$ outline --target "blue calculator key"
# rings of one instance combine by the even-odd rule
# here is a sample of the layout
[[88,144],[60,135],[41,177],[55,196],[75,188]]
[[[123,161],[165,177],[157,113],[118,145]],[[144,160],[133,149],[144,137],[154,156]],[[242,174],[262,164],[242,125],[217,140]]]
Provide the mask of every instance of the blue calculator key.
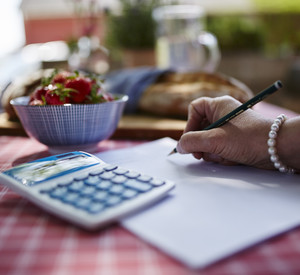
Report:
[[71,204],[74,204],[79,198],[80,197],[78,193],[72,192],[70,192],[66,194],[62,199],[63,202]]
[[84,180],[85,183],[89,185],[95,185],[101,181],[101,179],[97,176],[99,175],[93,175],[95,176],[90,175],[86,180]]
[[45,194],[49,193],[54,189],[44,189],[39,191],[41,192],[39,193]]
[[88,173],[82,173],[82,174],[75,177],[74,180],[79,181],[84,180],[88,178]]
[[122,198],[126,199],[130,199],[133,198],[138,195],[138,192],[136,190],[130,189],[126,189],[122,194]]
[[92,203],[88,206],[86,210],[90,212],[91,213],[95,214],[100,212],[104,210],[105,208],[105,204],[104,204],[100,202],[94,202]]
[[93,198],[94,200],[99,201],[105,201],[105,200],[108,196],[108,192],[106,191],[96,191],[98,192],[94,193]]
[[114,179],[113,177],[111,181],[116,184],[120,184],[124,183],[127,179],[125,176],[119,175],[117,176],[114,177]]
[[134,178],[138,178],[136,177],[140,176],[140,173],[134,171],[130,171],[124,175],[127,177],[133,179]]
[[56,187],[56,188],[51,190],[49,194],[51,197],[60,199],[60,198],[64,197],[64,196],[68,191],[67,187]]
[[97,176],[104,172],[105,170],[102,168],[98,168],[97,170],[89,172],[89,175],[93,176]]
[[165,181],[158,179],[152,179],[149,183],[155,187],[160,186],[166,183],[165,182]]
[[86,196],[91,195],[96,191],[96,188],[92,186],[84,186],[80,191],[81,194]]
[[116,165],[108,165],[103,168],[105,171],[111,171],[117,169],[118,166]]
[[87,197],[80,197],[75,203],[74,205],[79,208],[83,208],[84,209],[88,207],[92,202],[91,198]]
[[130,170],[126,169],[118,167],[115,171],[114,169],[114,173],[118,175],[123,175],[129,171]]
[[118,185],[113,185],[109,190],[110,193],[117,194],[122,194],[122,193],[125,189],[126,188],[122,185],[116,184]]
[[136,190],[140,192],[146,192],[152,189],[152,186],[150,184],[142,182],[133,179],[126,181],[124,184],[125,186]]
[[80,191],[85,185],[83,181],[73,181],[68,187],[69,190],[74,191]]
[[100,175],[99,175],[101,179],[107,179],[105,180],[111,179],[116,175],[112,172],[110,171],[106,171],[108,172],[105,172]]
[[105,180],[101,181],[101,182],[97,184],[97,188],[105,190],[110,188],[112,186],[112,182],[108,180]]
[[117,196],[112,195],[108,197],[105,202],[107,206],[114,206],[118,204],[122,201],[122,198],[118,196]]
[[144,182],[148,182],[153,178],[151,176],[143,175],[139,175],[141,176],[137,177],[138,180]]

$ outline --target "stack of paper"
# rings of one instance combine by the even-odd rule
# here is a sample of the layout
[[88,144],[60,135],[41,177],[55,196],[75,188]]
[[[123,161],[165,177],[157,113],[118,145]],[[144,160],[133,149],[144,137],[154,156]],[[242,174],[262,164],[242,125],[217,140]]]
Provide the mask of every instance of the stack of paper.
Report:
[[192,268],[204,267],[214,262],[280,233],[300,225],[300,176],[282,174],[276,171],[268,171],[242,166],[229,167],[197,160],[190,155],[184,155],[176,154],[167,158],[168,153],[176,146],[176,140],[165,138],[135,147],[102,153],[96,155],[107,162],[113,163],[163,178],[167,178],[176,182],[176,188],[168,197],[155,205],[131,217],[125,219],[121,222],[125,227],[150,243]]

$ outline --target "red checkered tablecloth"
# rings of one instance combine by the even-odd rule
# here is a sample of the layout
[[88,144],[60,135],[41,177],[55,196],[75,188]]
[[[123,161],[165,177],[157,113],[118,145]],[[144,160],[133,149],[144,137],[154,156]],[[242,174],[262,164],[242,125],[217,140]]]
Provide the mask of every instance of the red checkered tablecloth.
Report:
[[[153,275],[207,274],[230,274],[234,275],[261,274],[300,274],[300,227],[276,237],[227,258],[204,269],[196,270],[191,270],[149,244],[140,239],[117,224],[112,225],[104,229],[92,233],[85,231],[59,219],[43,211],[7,188],[0,185],[0,274],[54,274],[103,274],[108,275],[127,274],[133,275],[138,274]],[[50,155],[46,147],[29,138],[21,137],[0,136],[0,172],[15,165]],[[127,141],[107,140],[98,144],[97,151],[101,151],[134,146],[142,142],[139,141]]]

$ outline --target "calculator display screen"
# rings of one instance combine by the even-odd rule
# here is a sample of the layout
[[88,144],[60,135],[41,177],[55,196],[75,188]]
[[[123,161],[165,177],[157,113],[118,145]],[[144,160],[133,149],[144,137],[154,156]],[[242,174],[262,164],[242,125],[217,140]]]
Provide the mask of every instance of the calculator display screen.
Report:
[[79,153],[69,153],[50,157],[41,159],[31,162],[20,165],[5,172],[4,173],[12,177],[24,185],[29,185],[29,186],[64,175],[98,164],[100,162],[95,158],[89,155],[78,152]]

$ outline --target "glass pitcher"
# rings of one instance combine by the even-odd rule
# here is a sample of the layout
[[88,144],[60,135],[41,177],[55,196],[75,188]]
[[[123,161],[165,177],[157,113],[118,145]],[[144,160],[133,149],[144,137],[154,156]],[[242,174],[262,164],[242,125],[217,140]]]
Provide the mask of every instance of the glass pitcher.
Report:
[[172,5],[155,8],[153,12],[153,17],[157,24],[156,33],[156,63],[159,68],[170,68],[180,72],[204,71],[211,72],[215,72],[220,60],[220,53],[216,37],[212,34],[204,30],[205,11],[200,6],[192,5]]

